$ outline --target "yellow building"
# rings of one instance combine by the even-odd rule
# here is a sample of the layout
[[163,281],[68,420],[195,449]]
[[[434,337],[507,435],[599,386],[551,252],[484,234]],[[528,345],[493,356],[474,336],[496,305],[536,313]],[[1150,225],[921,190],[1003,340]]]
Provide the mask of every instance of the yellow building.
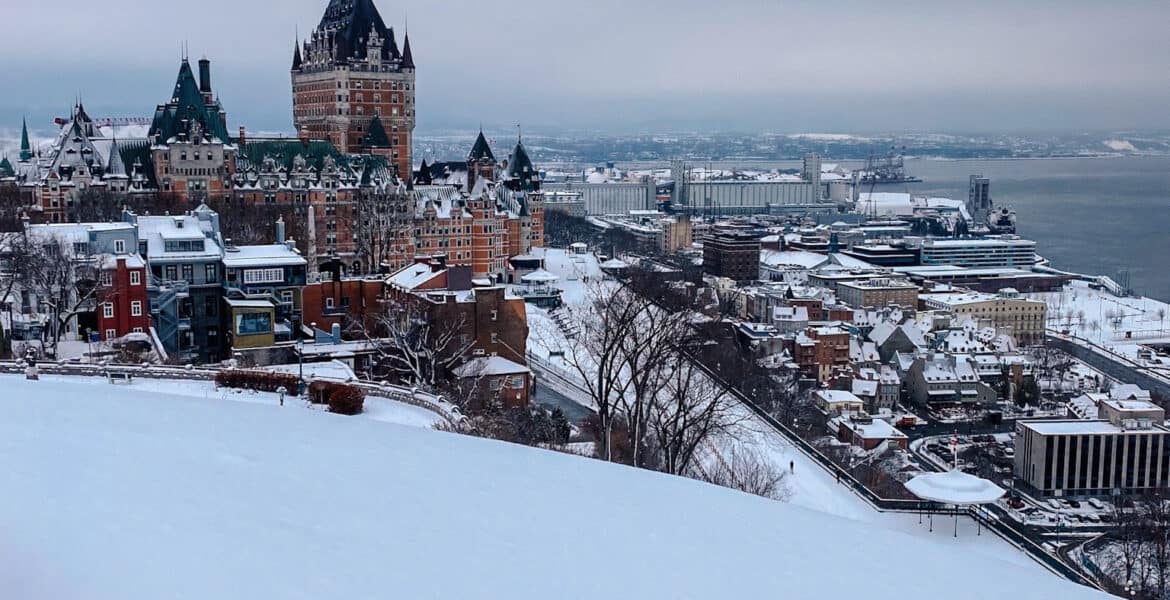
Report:
[[1004,289],[999,295],[973,292],[924,294],[919,298],[927,309],[949,311],[958,319],[969,316],[982,325],[990,325],[1014,337],[1020,344],[1037,344],[1043,341],[1046,324],[1047,304],[1041,301],[1022,298],[1013,289]]

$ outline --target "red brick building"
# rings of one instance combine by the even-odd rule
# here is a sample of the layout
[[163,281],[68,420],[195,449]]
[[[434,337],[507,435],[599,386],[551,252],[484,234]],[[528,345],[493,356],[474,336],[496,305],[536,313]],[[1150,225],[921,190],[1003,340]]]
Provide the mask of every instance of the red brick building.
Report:
[[837,370],[850,366],[849,347],[850,334],[846,331],[835,327],[813,327],[793,337],[790,353],[804,376],[815,379],[822,383],[829,381]]
[[386,26],[372,0],[330,0],[320,23],[307,40],[295,46],[290,74],[293,94],[293,120],[297,131],[316,139],[327,140],[344,153],[371,153],[383,156],[404,176],[412,171],[411,148],[415,119],[415,66],[408,33],[400,51],[393,29]]
[[97,332],[103,341],[119,338],[131,333],[148,333],[151,325],[150,307],[147,289],[147,273],[146,264],[137,254],[113,256],[105,259],[101,269],[96,312]]

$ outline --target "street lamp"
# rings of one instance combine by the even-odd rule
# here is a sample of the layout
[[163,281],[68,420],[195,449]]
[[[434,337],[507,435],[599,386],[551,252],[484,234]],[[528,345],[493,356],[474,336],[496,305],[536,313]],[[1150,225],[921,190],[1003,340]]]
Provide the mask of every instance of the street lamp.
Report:
[[299,374],[298,377],[297,396],[304,396],[305,386],[303,367],[303,355],[304,343],[303,338],[298,337],[296,343],[296,347],[298,358],[298,370]]

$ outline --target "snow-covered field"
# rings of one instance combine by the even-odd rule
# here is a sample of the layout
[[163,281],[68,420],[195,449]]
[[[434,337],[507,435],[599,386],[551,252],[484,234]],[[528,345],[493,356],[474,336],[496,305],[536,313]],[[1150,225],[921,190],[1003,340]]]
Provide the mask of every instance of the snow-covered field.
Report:
[[871,523],[847,520],[698,483],[570,456],[422,429],[256,403],[210,401],[185,384],[120,386],[54,379],[32,382],[5,376],[0,403],[0,586],[6,598],[100,599],[365,598],[535,598],[541,597],[698,598],[863,596],[869,598],[986,598],[1009,590],[1016,598],[1098,597],[1035,567],[1023,568],[970,551],[973,537],[921,539]]
[[1048,324],[1050,329],[1069,331],[1077,336],[1105,346],[1138,342],[1170,341],[1170,305],[1152,298],[1136,297],[1118,297],[1106,290],[1091,289],[1087,281],[1072,281],[1062,292],[1033,293],[1024,295],[1030,298],[1044,301],[1049,305]]

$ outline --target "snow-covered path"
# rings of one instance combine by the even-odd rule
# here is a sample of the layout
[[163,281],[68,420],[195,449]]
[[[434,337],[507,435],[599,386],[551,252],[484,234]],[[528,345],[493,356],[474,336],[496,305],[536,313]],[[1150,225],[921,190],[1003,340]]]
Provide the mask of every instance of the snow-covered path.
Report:
[[[102,398],[149,393],[163,400],[177,397],[249,403],[276,407],[280,406],[279,396],[275,394],[217,388],[213,383],[204,381],[138,378],[129,383],[110,384],[104,377],[42,375],[39,382],[25,382],[24,377],[0,375],[0,389],[5,389],[11,384],[18,387],[33,386],[27,389],[36,394],[69,392],[74,387],[82,390],[87,397]],[[444,421],[441,417],[425,409],[380,397],[368,396],[365,401],[363,418],[416,427],[430,428]],[[323,411],[321,406],[307,406],[303,401],[286,397],[283,409]]]

